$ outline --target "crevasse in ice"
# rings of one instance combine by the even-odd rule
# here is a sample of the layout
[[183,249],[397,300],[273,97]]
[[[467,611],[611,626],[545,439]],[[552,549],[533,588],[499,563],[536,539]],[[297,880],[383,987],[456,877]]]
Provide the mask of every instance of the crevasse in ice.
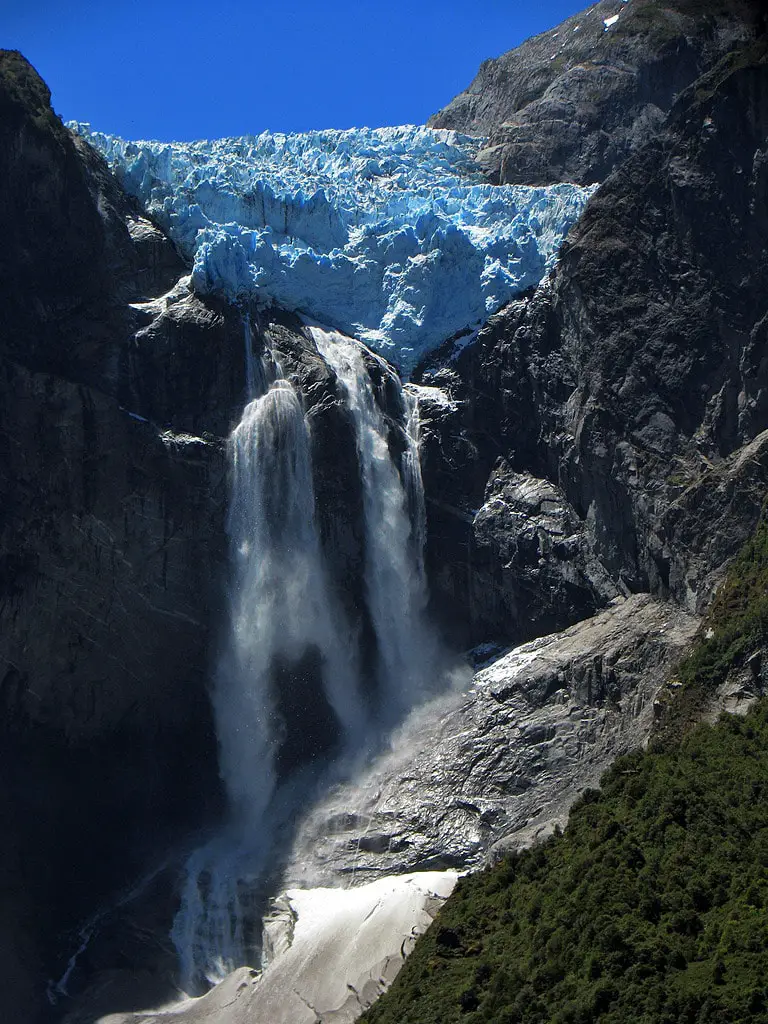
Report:
[[132,142],[74,125],[105,157],[125,184],[193,262],[193,287],[200,293],[219,292],[236,301],[248,298],[292,310],[363,340],[408,373],[422,355],[462,330],[476,326],[517,293],[539,282],[552,265],[564,236],[582,210],[593,189],[565,183],[547,187],[495,186],[485,183],[475,158],[484,141],[452,132],[415,127],[316,131],[293,135],[273,134],[188,143]]

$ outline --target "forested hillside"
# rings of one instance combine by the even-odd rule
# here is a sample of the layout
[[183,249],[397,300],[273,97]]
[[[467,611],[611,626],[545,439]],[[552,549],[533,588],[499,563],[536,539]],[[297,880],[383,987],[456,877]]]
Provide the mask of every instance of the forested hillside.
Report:
[[696,645],[680,667],[673,703],[649,752],[622,757],[604,778],[601,791],[587,790],[572,811],[567,829],[540,846],[509,856],[489,870],[463,879],[388,993],[363,1019],[371,1024],[447,1024],[451,1022],[509,1024],[665,1024],[756,1021],[768,1013],[768,701],[760,701],[745,717],[725,716],[717,725],[690,727],[692,716],[703,712],[726,677],[747,667],[759,671],[768,628],[768,525],[764,522],[733,564]]

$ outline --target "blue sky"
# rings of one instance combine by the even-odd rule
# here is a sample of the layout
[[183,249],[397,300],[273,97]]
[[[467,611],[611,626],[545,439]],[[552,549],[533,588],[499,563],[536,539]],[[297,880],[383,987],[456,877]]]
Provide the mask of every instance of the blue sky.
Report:
[[586,5],[585,0],[442,0],[328,2],[253,0],[77,0],[0,0],[0,46],[20,49],[44,77],[52,91],[54,108],[63,118],[90,121],[94,128],[134,138],[185,139],[275,131],[421,123],[469,83],[483,59],[501,54],[529,36],[549,28]]

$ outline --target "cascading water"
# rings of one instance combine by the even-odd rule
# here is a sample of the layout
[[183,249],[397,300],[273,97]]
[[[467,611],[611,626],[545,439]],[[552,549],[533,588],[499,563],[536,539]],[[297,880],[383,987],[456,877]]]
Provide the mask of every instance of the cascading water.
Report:
[[[358,639],[352,635],[330,583],[317,527],[309,431],[299,395],[288,380],[278,377],[263,395],[248,404],[230,440],[232,479],[229,530],[233,566],[228,643],[219,664],[213,696],[220,750],[220,770],[226,785],[231,814],[228,829],[189,858],[181,908],[174,923],[173,938],[180,955],[183,987],[190,993],[221,979],[232,968],[254,960],[254,922],[278,833],[311,791],[295,781],[308,771],[326,781],[343,773],[382,733],[429,693],[439,672],[439,647],[425,618],[427,592],[423,568],[424,504],[417,444],[418,412],[415,399],[403,391],[398,378],[385,361],[369,353],[381,379],[388,381],[398,399],[401,424],[390,447],[390,425],[378,405],[360,342],[312,327],[314,343],[340,383],[351,418],[362,485],[364,528],[364,591],[375,636],[376,680],[361,679]],[[245,348],[250,349],[250,323],[245,319]],[[249,365],[249,385],[260,375]]]
[[423,566],[424,502],[416,434],[418,412],[415,399],[403,392],[398,378],[384,360],[370,352],[368,357],[376,361],[386,380],[387,376],[401,393],[406,419],[400,473],[390,453],[387,422],[375,398],[372,382],[366,367],[363,346],[353,339],[315,327],[310,328],[315,345],[346,390],[348,406],[353,418],[363,487],[366,548],[364,572],[367,597],[378,645],[380,697],[377,717],[382,724],[389,725],[426,696],[439,669],[439,647],[426,619],[427,590]]
[[232,478],[229,529],[233,566],[229,639],[217,673],[213,696],[220,750],[220,768],[230,802],[231,824],[227,833],[194,853],[189,862],[181,909],[174,925],[173,937],[181,957],[184,988],[194,992],[202,980],[215,981],[247,958],[243,902],[249,879],[259,875],[270,848],[277,812],[274,807],[281,766],[277,763],[286,733],[300,723],[286,721],[278,683],[287,677],[292,685],[309,677],[334,714],[339,750],[351,749],[366,730],[364,709],[357,690],[354,648],[327,582],[315,517],[309,434],[299,397],[288,380],[277,379],[263,396],[250,402],[230,440]]
[[309,655],[317,656],[324,693],[348,742],[364,731],[364,713],[358,693],[350,639],[334,610],[316,524],[309,435],[300,400],[290,382],[279,378],[263,397],[250,403],[232,437],[233,486],[230,513],[230,533],[235,563],[232,606],[232,641],[221,670],[214,695],[221,753],[220,768],[239,818],[260,821],[272,788],[263,786],[265,764],[273,765],[285,723],[280,720],[273,684],[276,666],[296,666]]
[[402,392],[407,412],[405,432],[407,447],[403,455],[402,464],[403,479],[408,500],[413,538],[414,561],[413,570],[421,579],[420,586],[426,596],[427,588],[424,566],[424,552],[426,541],[426,506],[419,451],[420,431],[419,405],[416,395],[404,389]]

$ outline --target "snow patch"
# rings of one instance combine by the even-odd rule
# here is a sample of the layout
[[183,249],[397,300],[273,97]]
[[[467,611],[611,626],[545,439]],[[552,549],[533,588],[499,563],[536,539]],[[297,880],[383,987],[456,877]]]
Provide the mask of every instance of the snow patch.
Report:
[[414,873],[400,876],[385,877],[359,887],[344,890],[329,888],[287,890],[285,897],[292,911],[291,938],[264,972],[256,991],[258,1017],[274,1024],[303,1019],[301,1011],[309,1005],[321,1016],[334,1013],[333,1020],[352,1022],[391,983],[418,936],[429,926],[439,905],[451,894],[459,875],[454,871]]
[[290,889],[277,900],[277,914],[265,922],[267,944],[275,956],[261,975],[247,967],[236,970],[205,996],[146,1013],[115,1014],[103,1019],[103,1024],[137,1024],[156,1020],[161,1016],[171,1024],[250,1024],[257,1021],[273,1024],[317,1024],[318,1019],[350,1024],[391,984],[419,935],[424,932],[457,882],[458,872],[448,871],[389,876],[353,889]]

